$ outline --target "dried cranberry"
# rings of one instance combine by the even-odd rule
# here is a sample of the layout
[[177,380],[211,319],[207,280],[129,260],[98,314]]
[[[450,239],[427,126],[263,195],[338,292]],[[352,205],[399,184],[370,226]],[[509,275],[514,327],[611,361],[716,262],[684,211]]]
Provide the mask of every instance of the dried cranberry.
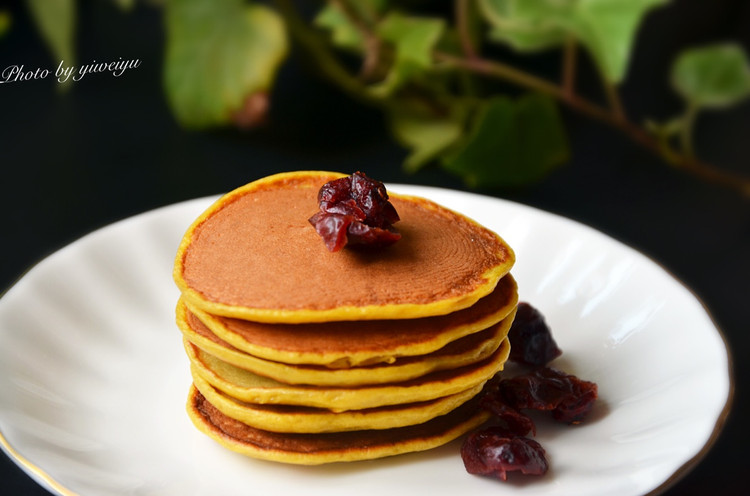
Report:
[[543,316],[536,308],[522,301],[518,306],[516,315],[508,335],[511,345],[510,360],[530,365],[537,366],[545,365],[563,353],[558,347]]
[[535,367],[531,372],[505,379],[495,379],[486,386],[480,401],[481,407],[492,413],[498,424],[470,434],[462,445],[461,454],[466,469],[469,473],[494,476],[505,481],[509,471],[519,471],[524,474],[540,475],[546,473],[548,466],[544,450],[539,443],[524,436],[537,433],[533,419],[521,410],[530,409],[550,412],[555,420],[572,424],[581,422],[591,410],[598,395],[598,388],[595,383],[582,380],[573,375],[545,366],[549,362],[561,354],[541,313],[529,304],[521,302],[518,306],[517,314],[508,335],[512,345],[510,359]]
[[339,250],[348,244],[376,247],[386,246],[396,242],[401,236],[391,225],[400,219],[395,209],[389,201],[386,189],[383,183],[372,179],[359,171],[349,176],[331,181],[323,185],[318,193],[319,211],[309,219],[329,250],[334,252]]
[[465,440],[461,448],[461,456],[468,473],[481,475],[494,476],[501,480],[507,480],[507,473],[514,471],[529,475],[544,475],[548,469],[548,463],[545,456],[545,451],[539,443],[529,438],[518,436],[502,428],[492,426],[472,433]]
[[394,230],[370,226],[360,222],[354,222],[349,227],[347,231],[348,242],[353,245],[363,245],[375,247],[380,247],[387,246],[394,243],[400,239],[400,234]]
[[537,369],[530,373],[514,377],[501,381],[498,387],[498,394],[507,404],[518,409],[529,409],[551,411],[554,419],[562,422],[573,423],[578,423],[590,412],[598,395],[598,389],[595,383],[582,380],[573,375],[551,368],[546,367]]
[[352,221],[352,217],[345,215],[332,213],[318,212],[308,220],[315,228],[317,233],[323,238],[327,248],[332,252],[340,250],[347,242],[347,230]]
[[485,393],[480,400],[480,406],[493,414],[494,418],[503,423],[509,431],[516,435],[521,436],[531,434],[536,435],[536,430],[535,425],[532,419],[518,409],[508,404],[500,394],[496,391]]
[[394,207],[388,200],[388,196],[384,183],[373,180],[360,172],[356,172],[351,177],[351,186],[352,196],[362,208],[366,216],[364,222],[369,225],[382,228],[393,224],[400,219]]

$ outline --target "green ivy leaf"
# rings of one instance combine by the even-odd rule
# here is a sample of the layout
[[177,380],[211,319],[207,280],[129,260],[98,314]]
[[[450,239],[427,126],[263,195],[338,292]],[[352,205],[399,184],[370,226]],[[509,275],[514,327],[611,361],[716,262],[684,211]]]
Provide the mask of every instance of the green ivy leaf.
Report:
[[711,108],[718,108],[727,107],[737,103],[750,95],[750,64],[746,55],[740,46],[733,44],[720,44],[683,51],[676,59],[672,68],[672,82],[675,88],[685,99],[690,104],[698,107]]
[[518,14],[515,0],[479,0],[479,9],[483,16],[490,24],[489,39],[506,43],[516,50],[524,52],[534,52],[562,45],[567,33],[553,22],[549,22],[546,18],[523,17]]
[[404,98],[393,101],[387,108],[387,112],[392,132],[396,138],[401,144],[410,149],[410,153],[404,161],[404,169],[408,172],[415,172],[435,158],[462,136],[467,112],[466,106],[456,102],[438,109],[433,106],[423,104],[417,99],[408,100]]
[[568,159],[569,155],[567,140],[557,106],[552,97],[534,93],[523,96],[515,101],[505,97],[496,97],[482,103],[475,116],[470,132],[455,149],[444,157],[442,165],[445,169],[462,177],[469,187],[516,187],[539,180]]
[[432,52],[446,29],[444,19],[409,16],[396,12],[392,12],[377,25],[377,32],[380,37],[394,46],[395,54],[393,64],[385,80],[371,88],[372,95],[382,97],[387,97],[409,80],[423,73],[433,65]]
[[[339,5],[333,2],[328,2],[315,17],[313,22],[316,26],[330,31],[332,43],[338,47],[360,53],[364,50],[364,42],[361,30],[354,25],[341,9]],[[387,2],[386,0],[363,0],[355,2],[350,2],[350,5],[363,20],[369,25],[375,25],[379,17],[384,10]]]
[[205,127],[226,124],[249,96],[268,91],[287,52],[287,41],[284,23],[280,16],[268,7],[239,0],[172,0],[166,4],[166,54],[164,79],[167,96],[177,120],[186,127]]
[[572,36],[588,50],[602,73],[609,81],[617,83],[625,77],[636,32],[644,16],[653,8],[668,1],[666,0],[482,0],[480,4],[486,20],[495,28],[492,32],[492,38],[501,40],[520,50],[535,50],[560,45],[567,36]]
[[74,37],[76,22],[76,9],[75,0],[26,0],[32,18],[41,35],[55,58],[55,63],[64,62],[64,66],[73,66],[75,62]]

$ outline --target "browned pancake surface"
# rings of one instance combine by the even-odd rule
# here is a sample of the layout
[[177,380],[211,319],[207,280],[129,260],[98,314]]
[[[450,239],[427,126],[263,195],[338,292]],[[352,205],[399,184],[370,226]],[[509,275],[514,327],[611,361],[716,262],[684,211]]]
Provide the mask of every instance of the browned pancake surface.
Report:
[[[447,315],[404,320],[377,320],[353,322],[345,321],[322,323],[290,324],[270,324],[219,316],[212,316],[224,329],[239,336],[250,345],[288,352],[330,354],[334,355],[370,352],[387,354],[392,351],[397,353],[410,347],[430,342],[445,343],[448,339],[442,339],[442,334],[447,334],[458,327],[482,321],[493,315],[498,315],[493,321],[486,323],[485,328],[493,324],[511,312],[517,302],[517,287],[513,278],[509,275],[499,281],[494,291],[470,307]],[[195,315],[191,313],[190,321],[193,328],[205,327],[203,322],[197,324]],[[455,337],[460,337],[470,331],[459,332]],[[470,329],[475,333],[484,327]]]
[[335,308],[411,304],[420,305],[453,298],[461,298],[487,284],[484,273],[506,263],[509,270],[514,254],[494,233],[444,208],[422,199],[391,198],[402,220],[395,225],[403,236],[399,242],[376,253],[347,249],[334,253],[328,251],[307,219],[317,211],[317,192],[321,185],[335,176],[298,175],[282,183],[272,182],[250,193],[237,196],[196,227],[183,258],[182,276],[188,287],[198,292],[207,301],[242,307],[278,310],[330,310]]
[[192,389],[189,406],[201,415],[207,423],[223,434],[237,441],[254,445],[262,450],[312,454],[324,452],[339,452],[344,454],[348,451],[358,451],[403,443],[409,440],[429,438],[439,436],[476,415],[478,411],[478,398],[473,399],[451,412],[421,424],[391,429],[354,431],[318,434],[292,433],[276,433],[251,427],[222,413],[208,401],[197,390]]
[[[400,357],[390,364],[384,364],[378,363],[354,368],[368,370],[375,370],[387,367],[393,367],[405,364],[422,362],[427,358],[449,357],[464,354],[479,349],[485,344],[498,337],[498,331],[504,331],[503,321],[488,328],[453,341],[441,348],[426,355]],[[203,337],[208,339],[225,348],[239,352],[235,347],[218,337],[193,314],[188,311],[186,321],[193,331]],[[297,364],[288,365],[301,370],[317,370],[321,371],[336,370],[323,365]],[[486,355],[490,354],[492,350],[488,349]]]

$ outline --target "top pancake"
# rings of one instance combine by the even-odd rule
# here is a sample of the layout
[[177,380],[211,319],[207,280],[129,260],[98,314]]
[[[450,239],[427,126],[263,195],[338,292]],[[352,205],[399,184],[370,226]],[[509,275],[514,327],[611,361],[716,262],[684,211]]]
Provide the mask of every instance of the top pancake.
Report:
[[307,219],[318,211],[317,194],[322,185],[343,175],[327,172],[305,171],[279,174],[250,183],[223,196],[201,215],[189,228],[180,245],[175,262],[174,278],[187,302],[212,314],[270,323],[291,323],[381,319],[404,319],[447,314],[470,306],[493,290],[498,281],[509,271],[515,260],[514,252],[498,235],[467,218],[425,199],[389,194],[401,219],[395,226],[403,237],[393,245],[379,250],[346,249],[331,254]]

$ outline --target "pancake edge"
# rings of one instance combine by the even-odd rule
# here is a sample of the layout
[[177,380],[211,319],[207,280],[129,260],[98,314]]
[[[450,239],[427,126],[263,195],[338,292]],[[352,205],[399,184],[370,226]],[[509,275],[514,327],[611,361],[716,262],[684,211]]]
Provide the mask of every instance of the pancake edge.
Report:
[[[186,351],[191,362],[191,374],[197,374],[215,388],[232,397],[245,402],[261,404],[279,404],[326,408],[333,411],[354,410],[419,401],[425,401],[457,393],[477,385],[484,384],[504,369],[510,347],[505,345],[498,360],[503,362],[499,365],[493,364],[480,367],[459,378],[442,378],[432,383],[409,385],[408,382],[355,387],[333,387],[297,385],[290,385],[279,382],[279,387],[263,388],[247,388],[236,385],[218,375],[206,365],[201,365],[201,359],[195,356],[190,347],[194,347],[203,353],[207,353],[191,343],[187,343]],[[438,374],[452,372],[449,370],[435,372]],[[461,370],[473,366],[467,365]]]
[[[483,342],[480,350],[471,357],[468,351],[451,360],[432,360],[426,364],[419,361],[400,365],[389,364],[343,369],[328,369],[318,366],[303,366],[286,364],[258,358],[231,347],[226,347],[198,334],[181,319],[177,317],[177,324],[185,339],[206,352],[228,363],[266,377],[289,384],[320,386],[359,386],[408,381],[438,371],[478,363],[497,354],[507,341],[507,336],[516,312],[513,313],[494,326],[497,330],[496,334]],[[374,369],[379,372],[375,381]],[[304,367],[318,367],[305,370]]]
[[482,391],[483,383],[451,395],[421,402],[389,405],[362,410],[350,410],[335,412],[317,408],[280,405],[266,405],[273,407],[291,408],[290,412],[263,411],[262,405],[243,404],[216,389],[200,376],[193,376],[193,386],[221,413],[256,429],[280,433],[319,434],[363,430],[382,430],[409,426],[423,423],[452,411],[473,398]]
[[[183,304],[208,328],[218,337],[239,350],[257,357],[289,364],[334,366],[340,368],[373,365],[380,363],[392,363],[398,358],[428,354],[439,349],[456,340],[471,334],[482,331],[504,320],[516,309],[518,302],[518,284],[510,273],[503,277],[511,281],[512,289],[507,302],[493,312],[471,322],[465,323],[443,331],[432,340],[411,345],[403,345],[390,349],[380,350],[376,353],[366,351],[322,353],[280,350],[254,344],[235,332],[229,329],[215,316],[182,300]],[[398,321],[393,322],[408,327],[410,320]],[[356,321],[351,324],[356,326]]]
[[479,277],[486,282],[467,294],[446,298],[429,303],[405,303],[378,305],[342,306],[330,309],[316,309],[290,310],[246,307],[211,301],[204,298],[200,292],[190,287],[183,277],[184,259],[195,229],[212,215],[236,197],[249,193],[271,183],[308,176],[328,177],[332,180],[348,176],[341,173],[325,171],[311,171],[307,170],[274,174],[243,185],[219,198],[190,225],[181,239],[174,262],[173,279],[185,300],[211,314],[269,323],[307,323],[346,320],[406,319],[442,315],[471,306],[492,291],[499,280],[508,273],[515,263],[515,253],[500,235],[461,213],[455,211],[422,197],[388,192],[389,197],[398,198],[409,201],[418,201],[432,208],[440,208],[451,212],[477,227],[494,235],[507,253],[507,260],[483,272]]
[[225,433],[207,419],[198,409],[196,403],[197,389],[191,385],[186,406],[188,416],[198,430],[225,448],[242,455],[257,459],[299,465],[319,465],[331,463],[360,461],[377,459],[414,452],[430,450],[448,443],[478,427],[489,419],[491,414],[480,409],[471,417],[462,422],[456,424],[440,433],[427,438],[421,437],[406,439],[399,443],[394,443],[382,446],[370,447],[355,447],[345,452],[333,450],[312,453],[285,451],[276,449],[265,449],[260,446],[239,440]]

